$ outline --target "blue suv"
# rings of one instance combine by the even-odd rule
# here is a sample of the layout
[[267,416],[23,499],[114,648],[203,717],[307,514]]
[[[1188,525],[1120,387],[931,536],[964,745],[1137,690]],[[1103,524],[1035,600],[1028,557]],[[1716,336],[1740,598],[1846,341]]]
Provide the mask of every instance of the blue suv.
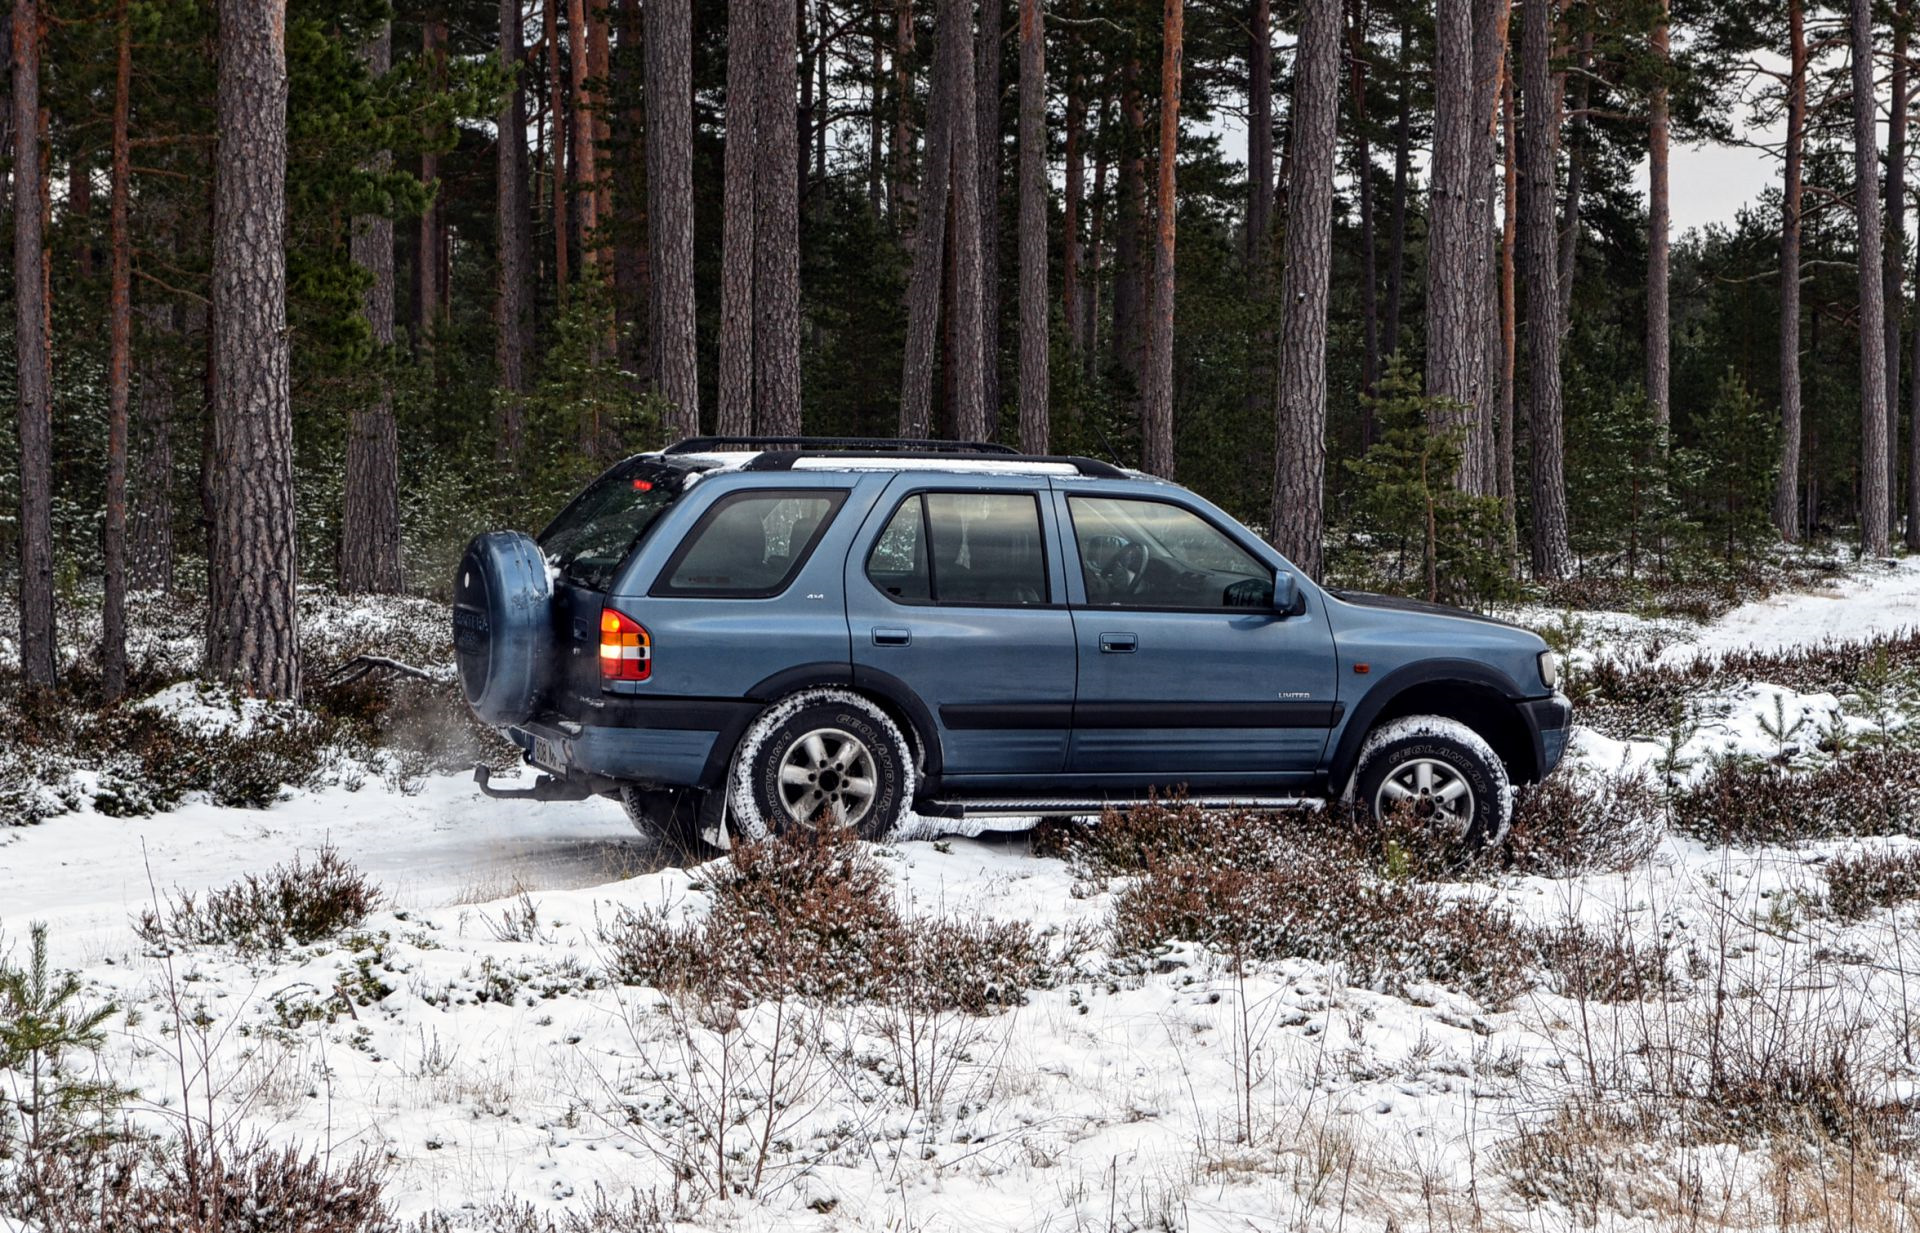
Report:
[[829,820],[875,838],[892,832],[909,811],[931,817],[1078,815],[1177,791],[1198,802],[1263,807],[1342,797],[1380,815],[1404,810],[1468,850],[1499,841],[1511,816],[1511,785],[1544,777],[1562,757],[1571,713],[1550,650],[1530,631],[1442,606],[1318,587],[1223,511],[1175,484],[1088,458],[1022,455],[992,444],[884,440],[697,438],[616,464],[571,502],[538,537],[495,531],[472,541],[455,576],[454,635],[464,693],[478,719],[506,730],[541,776],[527,790],[493,788],[483,766],[475,778],[490,795],[560,799],[615,795],[646,832],[751,838]]

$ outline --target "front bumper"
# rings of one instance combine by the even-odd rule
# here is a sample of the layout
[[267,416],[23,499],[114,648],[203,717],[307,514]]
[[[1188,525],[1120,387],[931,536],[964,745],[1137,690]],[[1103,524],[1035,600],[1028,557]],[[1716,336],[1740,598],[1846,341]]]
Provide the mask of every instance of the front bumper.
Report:
[[1572,703],[1564,694],[1556,692],[1550,696],[1521,703],[1520,709],[1534,739],[1541,779],[1553,771],[1564,757],[1571,731]]

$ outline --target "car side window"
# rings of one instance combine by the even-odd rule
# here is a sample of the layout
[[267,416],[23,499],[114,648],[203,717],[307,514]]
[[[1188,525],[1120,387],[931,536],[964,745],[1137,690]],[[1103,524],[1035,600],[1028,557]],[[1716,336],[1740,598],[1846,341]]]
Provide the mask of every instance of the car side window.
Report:
[[932,493],[910,495],[898,506],[875,543],[867,564],[868,575],[878,589],[900,602],[1006,607],[1045,605],[1050,599],[1038,501],[1031,493]]
[[867,563],[868,577],[878,589],[892,598],[905,602],[929,602],[932,596],[930,567],[926,552],[923,498],[915,494],[900,504],[876,541]]
[[1068,503],[1090,606],[1205,610],[1271,606],[1275,572],[1194,511],[1167,502],[1108,497],[1071,496]]
[[744,598],[768,598],[784,590],[812,552],[847,494],[837,490],[744,491],[723,497],[702,516],[663,571],[666,581],[655,593]]

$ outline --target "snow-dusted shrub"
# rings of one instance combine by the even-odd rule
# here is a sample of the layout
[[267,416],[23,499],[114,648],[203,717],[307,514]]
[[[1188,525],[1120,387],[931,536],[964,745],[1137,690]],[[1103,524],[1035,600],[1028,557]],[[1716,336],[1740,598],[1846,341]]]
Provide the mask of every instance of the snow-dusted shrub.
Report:
[[1920,848],[1903,848],[1896,850],[1862,851],[1841,856],[1828,863],[1823,870],[1829,910],[1841,920],[1859,921],[1877,910],[1920,898]]
[[1168,862],[1128,884],[1115,898],[1110,923],[1117,952],[1143,955],[1175,941],[1194,942],[1242,960],[1300,958],[1342,966],[1350,983],[1397,994],[1415,983],[1431,982],[1462,989],[1489,1006],[1503,1005],[1533,984],[1538,951],[1533,933],[1510,914],[1475,900],[1449,898],[1425,884],[1377,879],[1352,860],[1303,854],[1285,867],[1242,869],[1202,857]]
[[1673,795],[1670,821],[1675,829],[1709,842],[1752,845],[1838,837],[1910,834],[1920,830],[1920,749],[1870,748],[1848,751],[1830,763],[1806,771],[1745,759],[1727,759],[1713,765],[1695,782]]
[[1285,867],[1301,850],[1351,849],[1352,831],[1321,811],[1206,810],[1191,802],[1172,798],[1129,809],[1105,811],[1096,826],[1049,818],[1032,835],[1037,854],[1065,858],[1078,876],[1096,882],[1141,873],[1206,854],[1210,861],[1246,870]]
[[1025,989],[1049,983],[1050,948],[1026,923],[908,919],[899,912],[886,874],[865,846],[845,832],[795,832],[760,843],[737,845],[712,887],[713,904],[706,917],[685,923],[653,909],[625,909],[600,931],[612,975],[620,981],[742,1006],[792,996],[846,1003],[906,999],[938,1009],[982,1014],[1023,1001]]
[[1637,941],[1629,930],[1623,928],[1607,930],[1571,921],[1560,926],[1536,931],[1533,940],[1549,988],[1572,1000],[1608,1003],[1634,1002],[1670,991],[1677,984],[1669,964],[1670,948],[1660,943],[1648,944]]
[[667,1233],[671,1228],[667,1209],[655,1194],[640,1195],[637,1191],[618,1200],[597,1187],[593,1199],[584,1207],[555,1213],[526,1201],[506,1200],[480,1207],[471,1207],[456,1212],[438,1211],[420,1218],[406,1227],[405,1233]]
[[289,945],[317,942],[363,922],[383,897],[380,889],[330,845],[322,845],[309,863],[298,856],[261,874],[249,874],[226,887],[208,893],[203,900],[183,891],[168,897],[161,907],[144,911],[135,926],[143,940],[156,949],[168,950],[187,945],[231,945],[244,954],[282,951]]
[[262,1142],[237,1143],[217,1137],[105,1151],[74,1162],[63,1179],[66,1188],[50,1197],[49,1210],[34,1214],[46,1230],[135,1230],[167,1233],[400,1233],[383,1195],[385,1164],[365,1151],[342,1162],[334,1153],[314,1154],[293,1146],[272,1147]]
[[1637,864],[1657,846],[1665,832],[1665,802],[1648,778],[1635,772],[1589,776],[1558,774],[1517,791],[1513,819],[1506,846],[1513,869],[1550,878],[1624,870]]

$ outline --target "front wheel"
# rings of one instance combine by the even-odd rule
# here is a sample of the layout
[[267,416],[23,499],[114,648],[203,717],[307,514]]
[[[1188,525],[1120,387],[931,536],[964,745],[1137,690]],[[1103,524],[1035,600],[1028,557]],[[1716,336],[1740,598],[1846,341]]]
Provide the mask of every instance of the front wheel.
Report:
[[897,725],[873,702],[849,691],[829,688],[804,691],[773,705],[751,725],[742,739],[729,783],[729,821],[746,840],[760,840],[772,834],[824,827],[850,830],[863,839],[883,839],[895,831],[912,801],[915,773],[911,746]]
[[1389,721],[1369,735],[1358,759],[1352,786],[1353,799],[1375,821],[1396,821],[1419,827],[1466,859],[1500,842],[1506,834],[1512,815],[1512,793],[1505,765],[1479,734],[1459,721],[1437,716],[1410,716]]

